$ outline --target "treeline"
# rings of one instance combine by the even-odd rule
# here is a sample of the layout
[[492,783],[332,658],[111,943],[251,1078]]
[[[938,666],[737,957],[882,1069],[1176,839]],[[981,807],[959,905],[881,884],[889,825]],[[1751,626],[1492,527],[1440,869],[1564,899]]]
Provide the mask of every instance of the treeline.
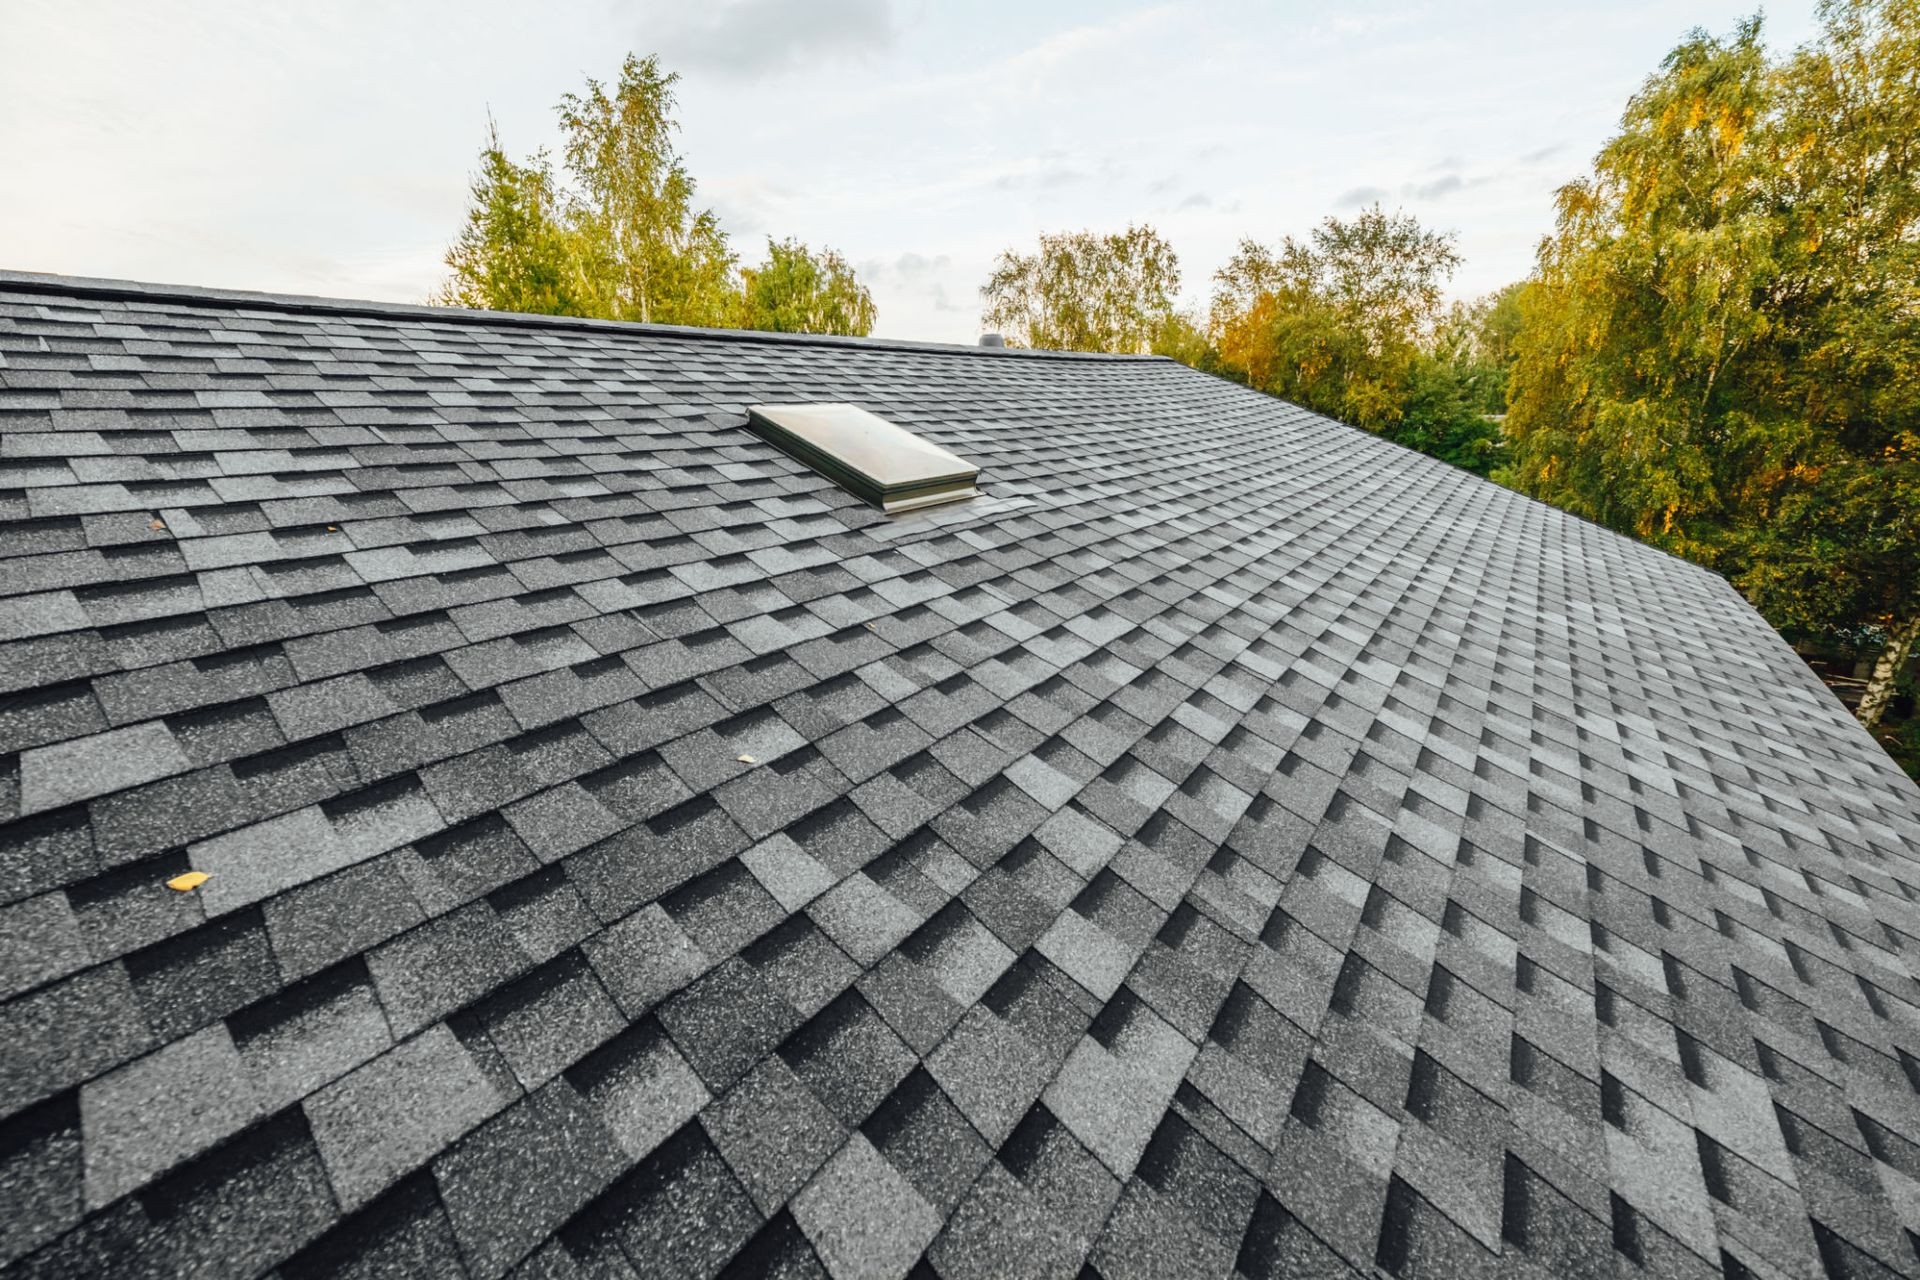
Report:
[[1247,239],[1213,279],[1212,297],[1204,316],[1177,309],[1181,283],[1177,253],[1151,226],[1107,236],[1089,232],[1043,235],[1033,252],[1003,252],[983,290],[983,323],[1021,346],[1166,355],[1363,427],[1481,474],[1489,474],[1504,457],[1500,426],[1516,311],[1512,289],[1475,303],[1445,303],[1445,287],[1460,260],[1450,236],[1423,229],[1412,216],[1374,207],[1347,221],[1330,217],[1303,240],[1287,237],[1273,248]]
[[584,94],[565,94],[557,110],[565,141],[559,174],[545,151],[517,163],[507,155],[493,127],[472,183],[467,221],[444,259],[452,274],[435,300],[447,305],[669,324],[865,336],[876,322],[872,297],[843,258],[830,248],[817,253],[796,239],[767,240],[765,260],[744,268],[712,210],[695,207],[696,183],[673,145],[676,74],[662,71],[657,59],[628,56],[614,87],[589,79]]

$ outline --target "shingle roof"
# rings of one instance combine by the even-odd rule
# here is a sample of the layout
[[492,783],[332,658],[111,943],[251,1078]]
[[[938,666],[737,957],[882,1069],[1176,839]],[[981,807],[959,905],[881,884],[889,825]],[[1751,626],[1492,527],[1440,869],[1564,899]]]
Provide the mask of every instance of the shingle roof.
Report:
[[[0,962],[0,1258],[27,1274],[675,1274],[1004,1275],[1486,1275],[1879,1275],[1920,1270],[1920,795],[1775,635],[1716,577],[1427,459],[1170,362],[724,335],[8,276],[0,279]],[[752,435],[745,405],[806,399],[861,403],[982,465],[977,500],[889,521]]]

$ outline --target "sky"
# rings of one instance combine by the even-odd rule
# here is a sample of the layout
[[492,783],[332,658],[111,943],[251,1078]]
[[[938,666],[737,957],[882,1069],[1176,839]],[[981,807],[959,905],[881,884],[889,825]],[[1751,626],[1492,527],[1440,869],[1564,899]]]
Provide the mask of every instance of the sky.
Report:
[[[972,343],[980,333],[978,288],[1000,250],[1031,247],[1041,232],[1152,224],[1179,252],[1185,300],[1202,304],[1212,275],[1245,237],[1272,243],[1377,200],[1454,234],[1464,260],[1451,289],[1471,297],[1523,276],[1552,221],[1554,190],[1584,172],[1632,93],[1690,27],[1727,32],[1754,0],[1448,0],[1444,3],[931,3],[926,0],[669,0],[651,4],[314,0],[304,4],[0,0],[0,268],[393,301],[423,302],[444,278],[443,252],[460,227],[490,112],[510,153],[559,148],[554,104],[591,77],[612,80],[626,51],[653,52],[680,74],[680,153],[745,260],[758,260],[770,234],[839,249],[873,290],[880,336]],[[1768,42],[1785,50],[1815,34],[1814,0],[1778,0],[1767,9]]]

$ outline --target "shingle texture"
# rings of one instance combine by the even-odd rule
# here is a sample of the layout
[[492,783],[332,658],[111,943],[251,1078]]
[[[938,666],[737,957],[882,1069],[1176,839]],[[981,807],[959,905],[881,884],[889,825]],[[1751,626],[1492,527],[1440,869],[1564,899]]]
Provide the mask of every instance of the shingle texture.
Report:
[[[1920,1270],[1920,795],[1765,624],[1716,577],[1427,459],[1173,363],[766,338],[0,277],[0,1263],[23,1274],[552,1275],[1110,1276],[1891,1276]],[[890,521],[748,432],[747,404],[856,402],[981,464],[979,499]]]

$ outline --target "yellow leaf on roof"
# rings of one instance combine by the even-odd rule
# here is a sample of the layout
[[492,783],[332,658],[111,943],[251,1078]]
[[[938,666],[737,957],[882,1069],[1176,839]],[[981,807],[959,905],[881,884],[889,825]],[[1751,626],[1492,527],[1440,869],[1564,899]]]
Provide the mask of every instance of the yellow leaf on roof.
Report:
[[210,878],[208,874],[200,871],[191,871],[177,876],[165,882],[168,887],[181,892],[191,891],[205,882]]
[[742,754],[736,757],[739,763],[752,764],[757,763],[755,757],[749,754]]

